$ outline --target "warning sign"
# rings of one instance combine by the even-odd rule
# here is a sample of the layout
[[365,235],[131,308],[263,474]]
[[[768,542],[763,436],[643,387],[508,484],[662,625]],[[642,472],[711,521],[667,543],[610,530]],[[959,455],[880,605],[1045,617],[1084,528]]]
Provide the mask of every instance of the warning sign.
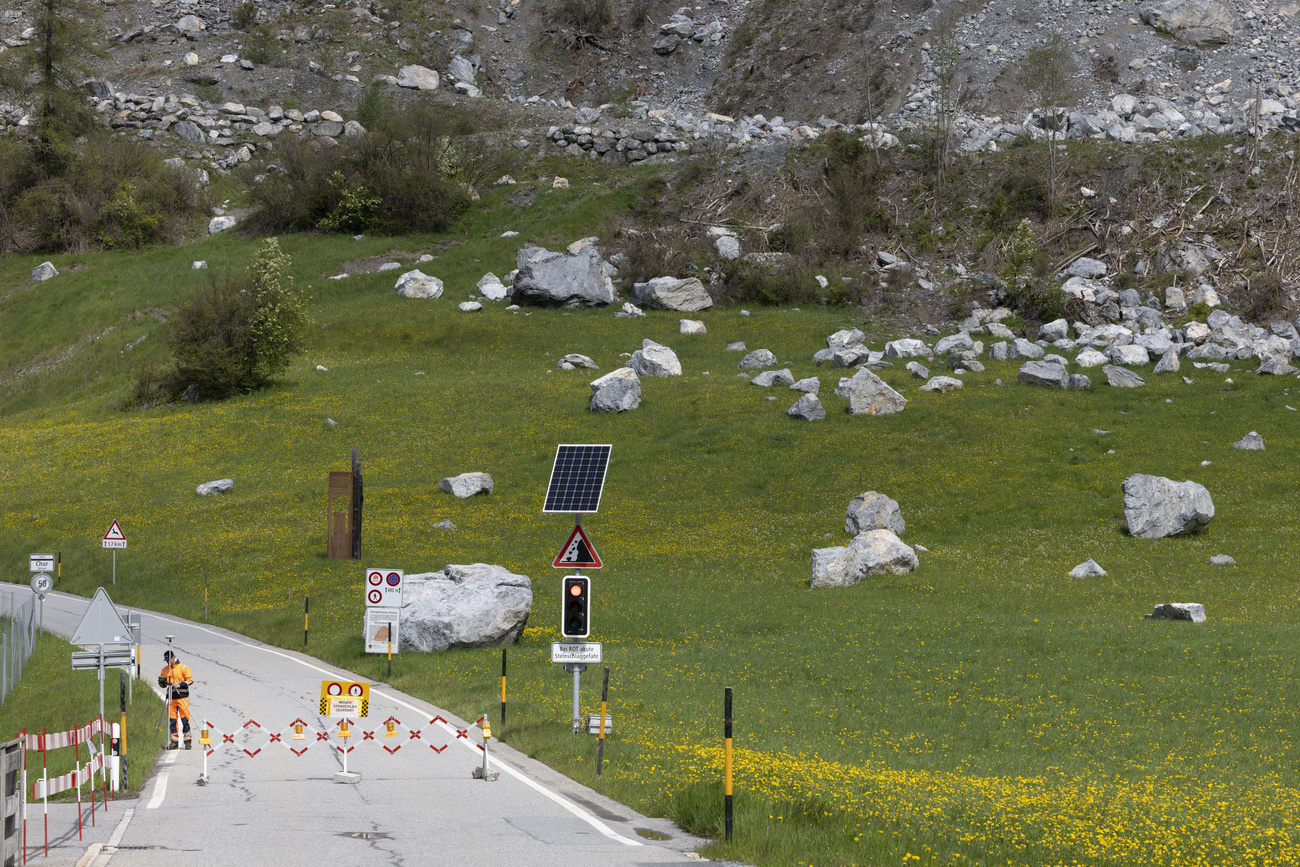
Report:
[[580,525],[577,525],[552,564],[554,568],[590,568],[597,569],[602,568],[602,563],[594,547]]
[[103,537],[102,543],[102,547],[106,549],[127,549],[127,539],[117,520],[114,518],[109,529]]
[[319,710],[320,716],[341,717],[367,717],[369,706],[369,684],[364,682],[333,681],[327,680],[321,682],[320,706]]

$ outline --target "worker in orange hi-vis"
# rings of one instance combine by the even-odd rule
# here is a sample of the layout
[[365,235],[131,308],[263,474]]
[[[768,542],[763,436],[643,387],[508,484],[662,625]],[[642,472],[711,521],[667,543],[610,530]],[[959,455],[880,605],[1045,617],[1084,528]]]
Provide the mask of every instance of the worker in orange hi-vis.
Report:
[[181,724],[184,736],[184,745],[187,750],[192,749],[191,732],[191,717],[188,703],[189,687],[194,682],[190,669],[180,662],[176,654],[170,649],[164,653],[164,666],[158,679],[159,686],[167,690],[170,738],[167,749],[174,750],[178,748],[178,719]]

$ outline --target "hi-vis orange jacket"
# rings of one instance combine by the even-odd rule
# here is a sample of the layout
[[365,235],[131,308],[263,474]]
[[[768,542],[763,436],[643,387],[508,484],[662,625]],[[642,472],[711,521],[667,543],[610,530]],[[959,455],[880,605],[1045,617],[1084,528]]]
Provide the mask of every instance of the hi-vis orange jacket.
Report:
[[[180,683],[193,684],[193,678],[189,667],[179,662],[172,662],[162,668],[159,676],[169,684],[176,684]],[[190,718],[190,713],[187,698],[180,698],[169,701],[169,718],[174,719],[179,717]]]

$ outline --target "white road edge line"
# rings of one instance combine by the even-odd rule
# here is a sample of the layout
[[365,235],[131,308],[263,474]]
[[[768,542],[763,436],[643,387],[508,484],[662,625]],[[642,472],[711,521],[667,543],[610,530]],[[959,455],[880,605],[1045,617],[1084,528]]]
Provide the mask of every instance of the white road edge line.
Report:
[[[492,764],[559,805],[597,830],[604,836],[628,846],[639,847],[645,845],[640,841],[625,837],[603,823],[598,818],[575,804],[524,775],[507,764],[489,757]],[[251,649],[263,651],[303,666],[331,678],[338,678],[340,675],[282,652],[263,646],[254,645],[190,622],[177,620],[164,615],[148,612],[151,617],[179,624],[205,632]],[[155,794],[146,808],[151,810],[161,803],[161,794],[165,794],[166,777],[165,772],[160,778]],[[417,713],[424,713],[419,709],[393,696],[376,690],[375,694]],[[467,740],[464,746],[471,751],[478,747]],[[456,731],[452,726],[443,724],[450,733]]]
[[146,809],[156,809],[162,804],[165,797],[169,775],[169,771],[161,771],[156,779],[153,794],[149,802],[146,806]]
[[105,867],[115,852],[135,811],[135,808],[128,808],[106,844],[95,843],[90,846],[85,854],[77,863],[75,867],[88,867],[92,864],[96,867]]

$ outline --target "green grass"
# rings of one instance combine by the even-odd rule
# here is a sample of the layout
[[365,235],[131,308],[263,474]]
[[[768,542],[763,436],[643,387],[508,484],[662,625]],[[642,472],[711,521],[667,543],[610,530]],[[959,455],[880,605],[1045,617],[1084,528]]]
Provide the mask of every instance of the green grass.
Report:
[[[7,740],[25,729],[28,734],[66,731],[87,726],[99,714],[99,687],[96,670],[71,670],[70,654],[75,649],[63,637],[41,631],[38,635],[34,652],[17,687],[0,706],[0,736]],[[120,795],[137,795],[143,788],[166,736],[162,702],[143,680],[137,680],[132,686],[126,713],[128,785]],[[104,699],[105,721],[121,723],[122,719],[118,670],[106,672]],[[54,778],[71,772],[77,759],[75,748],[62,748],[46,752],[48,777]],[[29,785],[40,779],[42,772],[42,755],[36,752],[27,755]],[[49,798],[54,801],[76,801],[75,789]],[[83,766],[88,760],[86,747],[80,749],[80,761]],[[83,799],[89,799],[89,792],[83,787]]]
[[[839,310],[710,310],[705,337],[679,336],[675,314],[620,320],[609,311],[455,311],[484,271],[508,272],[522,243],[560,247],[632,206],[638,186],[617,188],[576,183],[515,211],[498,190],[458,233],[442,238],[283,237],[315,317],[306,354],[272,389],[219,404],[113,413],[135,364],[162,356],[159,324],[129,318],[194,286],[191,259],[234,268],[251,256],[252,242],[224,235],[182,250],[77,258],[86,268],[29,289],[24,260],[0,266],[0,369],[10,373],[32,351],[56,355],[110,323],[115,329],[9,393],[0,404],[0,563],[20,575],[29,551],[61,550],[65,590],[86,594],[109,581],[110,556],[98,540],[115,517],[128,535],[113,600],[201,619],[206,574],[212,622],[288,647],[302,647],[302,595],[311,594],[311,652],[383,681],[384,660],[362,655],[362,566],[434,571],[449,563],[496,563],[533,578],[534,616],[511,657],[506,741],[628,804],[717,832],[723,687],[736,688],[737,836],[706,854],[761,863],[1278,864],[1297,859],[1296,673],[1300,505],[1292,380],[1184,369],[1198,384],[1156,376],[1145,389],[1053,392],[1018,385],[1013,364],[992,363],[955,395],[924,394],[901,368],[882,374],[911,401],[896,417],[849,417],[831,392],[843,371],[815,367],[809,357],[854,316]],[[572,522],[540,511],[556,443],[611,442],[615,448],[601,511],[584,524],[607,567],[594,577],[593,627],[611,670],[612,732],[602,778],[594,776],[595,739],[568,735],[569,678],[550,662],[561,573],[549,567]],[[845,507],[866,489],[898,499],[909,527],[904,540],[926,546],[918,573],[830,591],[808,589],[810,549],[845,543]],[[1148,542],[1124,534],[1122,480],[1136,471],[1202,482],[1214,496],[1217,517],[1199,537]],[[398,656],[392,683],[470,718],[497,713],[500,649]],[[581,351],[610,371],[647,337],[675,348],[686,375],[643,381],[643,406],[619,417],[587,412],[590,373],[553,370],[559,356]],[[348,468],[351,448],[359,449],[367,487],[362,562],[325,560],[326,473]],[[829,418],[811,425],[785,418],[793,393],[748,386],[725,344],[770,348],[801,377],[819,375]],[[392,273],[324,281],[344,261],[396,249],[439,256],[421,269],[447,281],[445,297],[428,303],[395,297]],[[437,491],[439,478],[478,469],[494,476],[494,494],[461,502]],[[1201,601],[1211,620],[1202,625],[1143,622],[1155,602]],[[236,480],[233,494],[201,499],[194,486],[224,476]],[[1091,556],[1109,576],[1073,581],[1065,573]],[[598,709],[599,669],[583,678],[584,712]],[[1230,449],[1250,429],[1262,433],[1266,453]],[[1208,564],[1218,552],[1237,558],[1233,568]]]

